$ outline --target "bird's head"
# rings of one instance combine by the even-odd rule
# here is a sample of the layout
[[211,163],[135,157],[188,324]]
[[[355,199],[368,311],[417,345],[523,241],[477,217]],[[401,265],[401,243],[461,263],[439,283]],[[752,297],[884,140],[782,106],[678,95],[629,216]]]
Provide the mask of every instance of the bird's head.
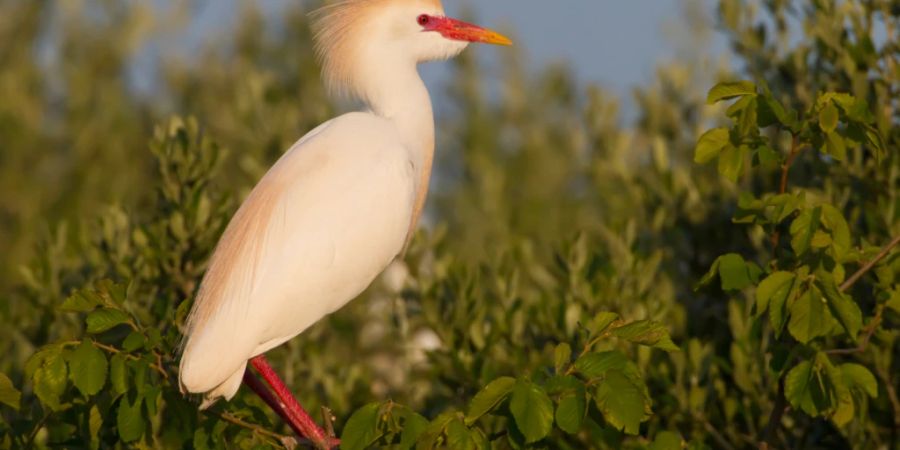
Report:
[[317,53],[323,65],[323,76],[330,89],[341,93],[360,94],[360,79],[380,67],[416,65],[421,62],[448,59],[458,54],[472,42],[502,45],[511,45],[511,41],[499,33],[459,20],[446,17],[440,0],[338,0],[312,13]]

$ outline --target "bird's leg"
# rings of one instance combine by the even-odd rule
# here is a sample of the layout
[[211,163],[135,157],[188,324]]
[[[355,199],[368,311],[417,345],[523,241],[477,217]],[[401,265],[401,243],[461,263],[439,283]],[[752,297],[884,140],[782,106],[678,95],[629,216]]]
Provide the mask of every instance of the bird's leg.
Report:
[[298,436],[304,437],[303,431],[298,427],[287,413],[285,404],[275,397],[272,393],[248,368],[244,373],[243,382],[252,390],[277,414],[285,421]]
[[332,436],[328,436],[314,421],[311,417],[302,407],[268,362],[264,355],[260,355],[250,360],[251,364],[260,374],[274,391],[289,418],[293,425],[300,429],[302,435],[309,440],[319,449],[330,449],[336,447],[340,441]]

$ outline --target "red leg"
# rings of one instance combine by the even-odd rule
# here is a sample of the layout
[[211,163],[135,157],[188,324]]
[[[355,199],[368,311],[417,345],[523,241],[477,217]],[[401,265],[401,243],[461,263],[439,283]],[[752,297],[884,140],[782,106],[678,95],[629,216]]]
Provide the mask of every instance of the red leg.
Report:
[[274,411],[287,423],[298,436],[304,437],[302,430],[293,422],[287,412],[284,404],[274,396],[270,390],[248,369],[245,373],[242,381],[249,387]]
[[260,374],[273,390],[283,406],[283,410],[289,417],[291,422],[299,428],[304,436],[320,449],[330,449],[335,447],[339,444],[339,440],[329,436],[319,427],[297,401],[284,383],[277,375],[263,354],[250,360],[251,364]]

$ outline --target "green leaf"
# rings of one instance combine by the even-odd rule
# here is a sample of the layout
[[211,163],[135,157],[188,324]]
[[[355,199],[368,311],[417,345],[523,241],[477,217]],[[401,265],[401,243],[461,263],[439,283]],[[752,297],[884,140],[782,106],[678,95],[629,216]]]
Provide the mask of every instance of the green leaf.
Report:
[[20,407],[21,393],[14,386],[11,380],[4,374],[0,372],[0,403],[7,405],[18,411]]
[[[424,432],[422,433],[417,441],[416,450],[430,450],[443,447],[438,447],[439,442],[450,422],[457,420],[458,414],[454,412],[447,412],[440,415],[430,422]],[[344,444],[342,443],[342,449]]]
[[380,438],[381,434],[378,429],[380,404],[376,403],[370,403],[355,411],[348,420],[341,436],[341,448],[348,450],[362,450],[366,449]]
[[567,343],[561,343],[557,345],[554,351],[554,366],[557,373],[563,372],[570,362],[572,353],[571,346]]
[[592,320],[590,330],[592,336],[598,336],[607,331],[608,328],[619,318],[618,314],[610,312],[599,312]]
[[819,112],[819,127],[827,134],[833,133],[837,127],[839,119],[839,113],[837,108],[834,103],[829,101]]
[[780,166],[782,163],[781,155],[776,152],[770,145],[762,145],[756,148],[759,161],[761,165],[767,168],[774,168]]
[[830,132],[826,134],[825,144],[822,150],[822,152],[832,156],[836,161],[845,161],[847,157],[847,146],[843,137],[836,132]]
[[[779,271],[771,274],[762,281],[757,288],[756,293],[756,304],[757,314],[763,314],[770,307],[782,310],[786,302],[794,287],[795,276],[792,272]],[[773,323],[773,327],[779,328],[782,324],[770,317]],[[783,312],[779,311],[783,316]]]
[[54,410],[59,410],[62,406],[60,402],[60,396],[64,393],[67,380],[67,366],[65,361],[59,348],[55,351],[46,355],[40,367],[36,369],[33,376],[34,392],[41,402]]
[[680,350],[672,341],[666,326],[658,322],[647,320],[643,320],[630,323],[615,329],[613,335],[637,344],[649,346],[671,352]]
[[143,347],[145,343],[145,339],[143,334],[137,331],[132,331],[125,339],[122,344],[123,349],[128,352],[132,352],[139,349]]
[[678,433],[669,431],[664,431],[657,434],[657,435],[653,442],[648,446],[648,450],[681,450],[683,439]]
[[797,256],[803,256],[811,247],[814,235],[819,230],[821,223],[822,207],[803,210],[797,218],[792,223],[790,227],[791,238],[791,245]]
[[719,154],[729,143],[729,130],[725,128],[716,128],[708,131],[699,138],[695,151],[695,156],[694,161],[699,164],[704,164],[716,158]]
[[109,376],[111,385],[115,393],[120,394],[126,393],[128,389],[126,379],[126,372],[127,374],[125,363],[126,359],[124,354],[114,354],[110,361]]
[[737,182],[743,168],[744,158],[749,149],[745,146],[735,147],[729,144],[724,149],[719,157],[718,170],[721,175],[732,182]]
[[581,390],[566,392],[560,396],[556,410],[555,417],[556,422],[559,428],[570,434],[575,434],[580,431],[587,409],[586,395],[582,386]]
[[130,318],[127,314],[120,310],[109,308],[103,308],[89,314],[86,319],[87,328],[87,332],[94,334],[101,333],[114,327],[128,322]]
[[404,417],[403,430],[401,434],[401,439],[398,445],[400,449],[408,450],[415,447],[416,442],[420,436],[424,433],[427,428],[429,423],[427,419],[419,414],[409,410]]
[[598,387],[595,396],[595,401],[599,409],[608,423],[617,429],[621,430],[628,434],[635,435],[639,433],[640,423],[650,417],[649,404],[649,399],[646,394],[646,388],[641,380],[631,377],[620,371],[614,369],[607,372],[605,377]]
[[478,393],[474,397],[470,402],[466,419],[466,424],[471,425],[481,417],[491,411],[506,399],[516,384],[516,379],[509,377],[501,377],[492,381],[487,385]]
[[890,292],[890,296],[885,304],[886,307],[891,309],[900,314],[900,290],[895,290]]
[[586,353],[581,355],[575,363],[576,370],[588,378],[598,378],[604,376],[606,372],[612,369],[624,369],[630,362],[626,356],[618,351],[608,351],[597,353]]
[[543,389],[527,380],[521,379],[516,384],[512,392],[510,402],[510,409],[518,428],[526,438],[526,444],[541,440],[549,434],[552,428],[554,417],[554,410],[552,402]]
[[826,335],[831,331],[833,318],[829,312],[824,300],[816,289],[812,289],[800,295],[794,303],[789,307],[791,317],[788,325],[788,329],[792,336],[800,342],[806,344],[817,337]]
[[100,432],[103,423],[103,419],[97,406],[98,405],[93,405],[89,411],[88,424],[90,435],[90,445],[93,450],[99,449],[100,445]]
[[850,252],[852,246],[849,225],[841,212],[836,207],[826,204],[821,206],[822,212],[821,223],[830,230],[831,240],[831,246],[833,250],[835,258],[838,262],[842,262]]
[[701,287],[706,286],[712,283],[712,282],[719,273],[719,267],[721,263],[721,256],[714,260],[706,274],[698,281],[695,287],[695,291]]
[[462,421],[457,418],[449,422],[446,429],[446,433],[447,439],[446,448],[450,449],[471,450],[477,450],[478,446],[478,443],[473,434]]
[[860,309],[856,303],[848,296],[840,292],[835,284],[834,280],[822,274],[817,274],[815,285],[822,294],[827,302],[828,307],[831,313],[838,321],[853,341],[856,343],[859,331],[862,327],[862,314]]
[[851,363],[846,363],[838,367],[843,375],[846,384],[851,388],[857,388],[872,398],[877,398],[878,394],[878,384],[876,379],[869,369],[862,365]]
[[134,403],[130,402],[127,396],[123,396],[119,402],[116,421],[118,430],[119,437],[125,442],[132,442],[138,440],[144,435],[145,423],[142,413],[142,409],[143,397],[139,396],[135,399]]
[[730,253],[720,257],[719,272],[722,290],[741,290],[753,284],[748,268],[748,265],[742,256],[734,253]]
[[107,375],[108,363],[105,354],[94,346],[90,341],[84,340],[69,356],[70,377],[73,383],[85,397],[90,397],[98,393],[102,388],[105,383]]
[[785,380],[785,396],[794,408],[799,409],[814,417],[822,415],[838,405],[835,388],[828,372],[830,363],[824,355],[818,354],[814,360],[803,361],[790,370]]
[[715,85],[709,92],[707,98],[707,103],[711,105],[723,100],[727,100],[735,97],[747,95],[756,95],[756,88],[755,84],[749,81],[738,81],[736,82],[725,82]]
[[60,305],[59,309],[64,311],[77,312],[87,312],[91,311],[98,306],[102,304],[102,301],[92,289],[83,289],[75,292],[71,295]]

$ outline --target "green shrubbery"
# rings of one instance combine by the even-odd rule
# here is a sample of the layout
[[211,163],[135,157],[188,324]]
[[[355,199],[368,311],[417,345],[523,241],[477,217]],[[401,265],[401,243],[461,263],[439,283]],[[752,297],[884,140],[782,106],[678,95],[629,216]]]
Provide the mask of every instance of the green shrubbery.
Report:
[[[307,408],[330,407],[345,449],[392,445],[396,448],[895,448],[900,440],[897,326],[900,318],[898,195],[900,185],[897,38],[899,9],[890,2],[721,2],[716,15],[741,68],[708,90],[705,57],[664,66],[651,86],[636,88],[637,120],[622,128],[616,102],[597,87],[582,87],[561,67],[527,77],[514,58],[503,65],[501,98],[489,102],[479,82],[480,67],[470,54],[459,60],[447,99],[455,104],[439,119],[439,170],[426,221],[407,254],[366,295],[270,355]],[[266,448],[295,445],[287,427],[246,391],[204,413],[178,392],[176,369],[180,327],[214,244],[243,195],[289,143],[335,111],[322,92],[312,60],[307,24],[300,10],[284,15],[285,31],[267,34],[260,15],[249,9],[227,40],[204,51],[198,65],[166,61],[157,99],[135,95],[122,80],[134,51],[158,29],[150,12],[124,2],[86,2],[86,9],[43,2],[0,0],[0,184],[8,193],[0,208],[0,248],[13,263],[1,271],[0,352],[0,447]],[[59,50],[45,68],[34,55],[41,39]],[[172,112],[196,119],[167,119]]]

